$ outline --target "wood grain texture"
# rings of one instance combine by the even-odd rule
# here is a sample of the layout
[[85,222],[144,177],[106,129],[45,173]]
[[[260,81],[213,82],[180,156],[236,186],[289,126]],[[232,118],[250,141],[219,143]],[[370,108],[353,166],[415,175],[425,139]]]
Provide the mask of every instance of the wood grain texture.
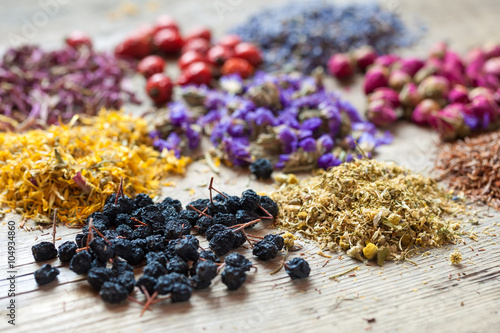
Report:
[[[269,275],[279,264],[279,258],[269,263],[257,262],[258,272],[250,272],[248,282],[240,290],[230,293],[218,279],[209,290],[195,292],[188,303],[172,304],[167,301],[156,305],[140,319],[140,305],[133,303],[117,306],[107,306],[90,287],[84,279],[63,266],[57,283],[38,288],[31,274],[41,265],[33,261],[31,247],[35,242],[51,239],[50,230],[27,232],[17,231],[17,315],[15,328],[7,325],[6,312],[8,282],[6,278],[7,262],[4,245],[7,239],[5,224],[10,219],[19,222],[19,216],[9,215],[0,223],[0,332],[143,332],[147,331],[212,332],[218,331],[247,332],[256,330],[298,332],[310,331],[361,332],[369,329],[374,332],[498,332],[500,321],[499,309],[500,249],[496,237],[482,235],[477,243],[464,237],[466,244],[431,250],[429,255],[419,255],[411,259],[419,266],[408,263],[388,263],[384,268],[358,262],[335,252],[329,260],[316,254],[318,250],[312,242],[304,242],[303,254],[311,262],[312,272],[310,278],[302,281],[291,281],[283,270],[275,275]],[[94,35],[98,49],[108,49],[141,22],[151,22],[160,12],[178,16],[183,26],[192,26],[193,22],[211,25],[219,36],[229,27],[270,1],[242,2],[222,18],[215,12],[212,1],[179,1],[143,2],[135,0],[129,3],[142,4],[137,15],[111,20],[109,14],[120,6],[121,1],[68,1],[30,40],[51,47],[59,44],[64,34],[79,27]],[[410,51],[423,55],[432,43],[444,39],[460,52],[495,38],[500,2],[493,0],[471,1],[411,1],[384,1],[398,10],[409,20],[418,15],[428,27],[428,35]],[[394,127],[395,143],[381,148],[378,159],[393,160],[416,171],[430,172],[438,139],[432,132],[407,124]],[[190,167],[186,178],[173,177],[178,186],[164,189],[163,195],[179,196],[185,204],[192,199],[206,196],[206,188],[201,186],[212,174],[203,162],[197,162]],[[41,8],[35,0],[2,1],[0,13],[0,36],[22,32],[22,17],[29,18]],[[225,169],[215,180],[219,189],[237,194],[249,187],[265,191],[272,191],[272,185],[252,181],[246,172]],[[497,228],[500,214],[481,207],[487,214],[476,228],[479,234],[485,227]],[[359,85],[344,93],[357,107],[364,107],[364,99]],[[448,255],[455,248],[460,248],[465,259],[462,266],[449,266]],[[76,230],[57,227],[58,244],[74,238]],[[356,266],[360,268],[353,276],[345,275],[333,281],[329,277]],[[0,40],[0,50],[9,46],[9,38]],[[186,189],[196,189],[192,198]],[[52,263],[61,268],[61,263],[55,259]],[[265,233],[264,226],[255,233]],[[140,91],[142,82],[135,82]],[[249,249],[241,252],[250,256]],[[465,230],[472,226],[464,223]],[[375,322],[367,323],[373,317]]]

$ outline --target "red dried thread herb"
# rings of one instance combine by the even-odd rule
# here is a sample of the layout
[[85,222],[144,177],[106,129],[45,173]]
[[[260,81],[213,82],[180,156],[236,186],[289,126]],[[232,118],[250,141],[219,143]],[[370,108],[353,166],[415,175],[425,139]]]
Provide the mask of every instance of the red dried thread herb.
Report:
[[436,163],[436,169],[443,171],[439,178],[448,182],[451,188],[460,191],[473,200],[486,203],[499,210],[500,207],[500,131],[497,131],[449,144],[444,145],[439,153]]

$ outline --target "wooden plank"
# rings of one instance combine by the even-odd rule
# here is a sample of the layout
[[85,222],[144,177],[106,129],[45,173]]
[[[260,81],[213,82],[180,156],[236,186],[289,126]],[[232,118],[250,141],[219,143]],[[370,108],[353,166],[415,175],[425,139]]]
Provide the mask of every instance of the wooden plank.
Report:
[[[500,277],[500,250],[495,237],[482,235],[477,243],[465,237],[466,244],[430,250],[430,254],[411,258],[418,266],[407,263],[388,263],[384,268],[357,262],[340,253],[334,253],[329,260],[316,254],[317,249],[312,242],[304,242],[303,252],[312,265],[311,277],[303,281],[291,281],[284,271],[272,276],[268,274],[279,265],[279,258],[269,263],[257,262],[258,271],[249,273],[248,282],[238,291],[230,293],[218,279],[209,290],[195,292],[190,302],[178,304],[158,304],[141,318],[139,304],[112,306],[104,304],[83,278],[70,271],[57,260],[52,263],[62,268],[58,283],[38,288],[31,274],[41,265],[33,261],[30,248],[36,241],[51,240],[51,235],[40,236],[50,230],[17,233],[17,315],[15,328],[8,326],[6,320],[9,282],[6,275],[7,261],[4,249],[0,249],[0,331],[80,332],[84,330],[116,332],[173,330],[182,331],[226,331],[247,332],[251,330],[276,331],[326,331],[359,332],[369,328],[375,332],[497,332],[500,319],[497,306],[500,300],[498,285]],[[267,3],[263,0],[241,3],[230,13],[221,19],[214,10],[212,1],[200,3],[192,0],[160,2],[156,11],[140,8],[139,15],[115,21],[108,20],[110,10],[115,10],[121,2],[91,0],[84,3],[72,2],[64,5],[48,24],[38,30],[34,41],[50,46],[58,45],[64,33],[74,28],[84,28],[95,37],[98,48],[108,48],[141,22],[152,21],[160,12],[178,15],[183,26],[190,26],[193,21],[213,26],[219,35],[229,26],[240,21],[252,11]],[[461,52],[491,39],[491,31],[495,31],[500,3],[494,0],[474,1],[405,1],[391,2],[407,19],[419,14],[430,29],[427,37],[411,51],[423,55],[432,42],[444,39]],[[434,133],[409,125],[400,125],[393,129],[396,139],[392,145],[380,148],[379,159],[396,161],[417,171],[430,172],[437,141]],[[180,197],[185,204],[192,199],[206,196],[206,189],[198,186],[209,179],[212,174],[204,163],[198,162],[191,166],[187,178],[175,178],[177,187],[164,189],[163,194]],[[6,37],[10,32],[21,33],[22,17],[28,17],[40,9],[27,0],[7,1],[8,10],[0,11],[0,33]],[[221,190],[237,194],[249,186],[257,190],[270,191],[273,185],[248,180],[245,172],[224,169],[216,184]],[[358,107],[364,108],[364,100],[359,85],[344,94]],[[462,266],[449,266],[448,255],[455,248],[459,248],[466,259]],[[495,228],[500,213],[489,211],[494,216],[483,219],[477,229],[481,231],[485,227]],[[57,244],[73,239],[77,231],[59,226],[56,234],[62,238]],[[355,266],[361,267],[354,276],[344,275],[335,281],[328,278]],[[6,227],[0,222],[0,245],[6,238]],[[8,40],[0,41],[0,49],[6,49]],[[189,196],[188,187],[196,190],[194,197]],[[268,232],[258,227],[256,233]],[[251,257],[248,249],[241,252]],[[376,322],[368,323],[369,318],[375,318]],[[464,223],[465,229],[472,227]]]

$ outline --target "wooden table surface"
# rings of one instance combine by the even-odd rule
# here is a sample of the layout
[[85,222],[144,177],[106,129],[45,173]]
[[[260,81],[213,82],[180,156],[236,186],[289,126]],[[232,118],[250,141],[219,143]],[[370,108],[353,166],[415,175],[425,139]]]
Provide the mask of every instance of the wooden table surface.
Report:
[[[428,254],[411,258],[418,266],[408,263],[388,263],[382,268],[372,264],[363,264],[347,257],[342,253],[333,253],[330,260],[316,254],[318,250],[314,244],[302,241],[304,256],[308,258],[312,268],[311,277],[301,281],[291,281],[283,270],[275,275],[268,274],[278,266],[279,258],[269,263],[257,263],[258,271],[249,273],[247,282],[239,291],[231,292],[217,279],[210,289],[195,292],[189,302],[177,304],[166,302],[157,304],[140,319],[141,307],[133,302],[118,306],[107,306],[90,287],[83,276],[77,276],[64,265],[57,282],[39,289],[32,274],[41,265],[34,262],[30,248],[36,241],[51,240],[50,230],[28,232],[18,229],[16,237],[16,327],[7,324],[7,308],[9,287],[6,249],[8,220],[19,222],[20,216],[7,215],[0,225],[0,332],[146,332],[150,331],[209,332],[215,331],[246,332],[255,330],[296,332],[309,331],[361,332],[367,330],[375,332],[499,332],[500,278],[500,250],[496,237],[481,233],[488,227],[493,235],[500,214],[480,207],[485,213],[476,227],[463,221],[463,229],[475,228],[480,236],[478,242],[464,237],[464,244],[431,250]],[[75,29],[82,29],[92,34],[98,49],[109,49],[142,22],[151,22],[161,13],[168,13],[178,18],[184,28],[197,24],[211,25],[218,37],[230,26],[241,21],[253,11],[270,3],[262,0],[248,2],[219,0],[199,1],[188,0],[178,1],[60,1],[47,22],[28,35],[23,35],[23,24],[32,20],[42,8],[38,1],[16,0],[3,0],[0,7],[0,51],[8,47],[14,35],[50,47],[59,45],[65,33]],[[457,1],[401,1],[396,0],[382,2],[399,12],[412,23],[417,15],[428,28],[426,37],[410,51],[422,55],[435,41],[446,40],[453,48],[463,52],[474,46],[491,40],[498,41],[498,16],[500,5],[499,0]],[[416,171],[430,173],[438,140],[432,132],[407,124],[394,127],[395,143],[380,149],[377,159],[393,160]],[[165,188],[163,194],[181,198],[184,204],[193,199],[207,196],[206,182],[213,174],[201,160],[190,166],[186,178],[173,177],[178,186]],[[273,189],[273,184],[253,181],[246,172],[225,169],[216,179],[218,189],[237,194],[249,187],[268,192]],[[359,85],[344,94],[358,107],[363,107],[364,100]],[[77,231],[57,226],[58,244],[73,239]],[[461,266],[450,266],[448,256],[454,248],[460,249],[465,259]],[[233,3],[232,11],[220,16],[213,7],[218,2]],[[355,266],[360,266],[354,276],[344,275],[336,281],[328,278]],[[61,263],[54,259],[53,264],[60,268]],[[188,188],[196,189],[191,197]],[[248,249],[241,252],[251,256]]]

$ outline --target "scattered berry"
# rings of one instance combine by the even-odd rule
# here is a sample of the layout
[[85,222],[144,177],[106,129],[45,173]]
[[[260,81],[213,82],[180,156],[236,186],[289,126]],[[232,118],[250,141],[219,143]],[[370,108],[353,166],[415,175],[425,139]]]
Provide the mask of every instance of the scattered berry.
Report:
[[38,285],[44,285],[53,282],[59,274],[60,272],[58,268],[54,267],[53,267],[49,264],[44,264],[41,268],[34,272],[34,276],[36,281]]
[[221,275],[221,279],[223,283],[227,286],[229,290],[237,290],[246,280],[246,276],[245,271],[241,268],[233,266],[227,266],[224,270]]
[[59,260],[64,263],[65,262],[70,262],[72,258],[76,253],[77,246],[75,242],[71,241],[66,241],[59,246],[58,251]]
[[261,159],[258,159],[250,165],[250,170],[257,178],[258,179],[266,180],[271,178],[271,175],[273,171],[273,165],[269,159],[263,158],[259,158]]
[[157,73],[148,78],[146,85],[146,91],[149,97],[157,104],[162,104],[170,101],[172,97],[173,89],[173,84],[169,77],[162,73]]
[[137,67],[137,71],[141,74],[146,78],[148,78],[155,74],[163,72],[165,67],[165,61],[160,57],[155,55],[151,55],[144,58],[138,63]]
[[117,304],[122,302],[127,299],[128,294],[126,288],[120,284],[115,282],[108,281],[103,284],[99,293],[105,302],[113,304]]
[[45,261],[53,259],[57,257],[57,251],[53,243],[44,241],[39,243],[32,246],[32,252],[34,259],[38,262]]
[[71,270],[77,274],[85,274],[91,269],[92,263],[92,258],[88,251],[86,250],[82,250],[84,251],[77,252],[73,257],[70,262],[70,267],[69,265],[70,270]]
[[265,240],[263,240],[258,242],[254,245],[253,254],[262,260],[268,260],[276,258],[278,253],[278,249],[274,242]]
[[291,278],[292,279],[297,279],[304,278],[309,276],[311,270],[309,265],[307,261],[300,257],[295,257],[297,258],[294,258],[284,265],[286,270],[286,272]]

